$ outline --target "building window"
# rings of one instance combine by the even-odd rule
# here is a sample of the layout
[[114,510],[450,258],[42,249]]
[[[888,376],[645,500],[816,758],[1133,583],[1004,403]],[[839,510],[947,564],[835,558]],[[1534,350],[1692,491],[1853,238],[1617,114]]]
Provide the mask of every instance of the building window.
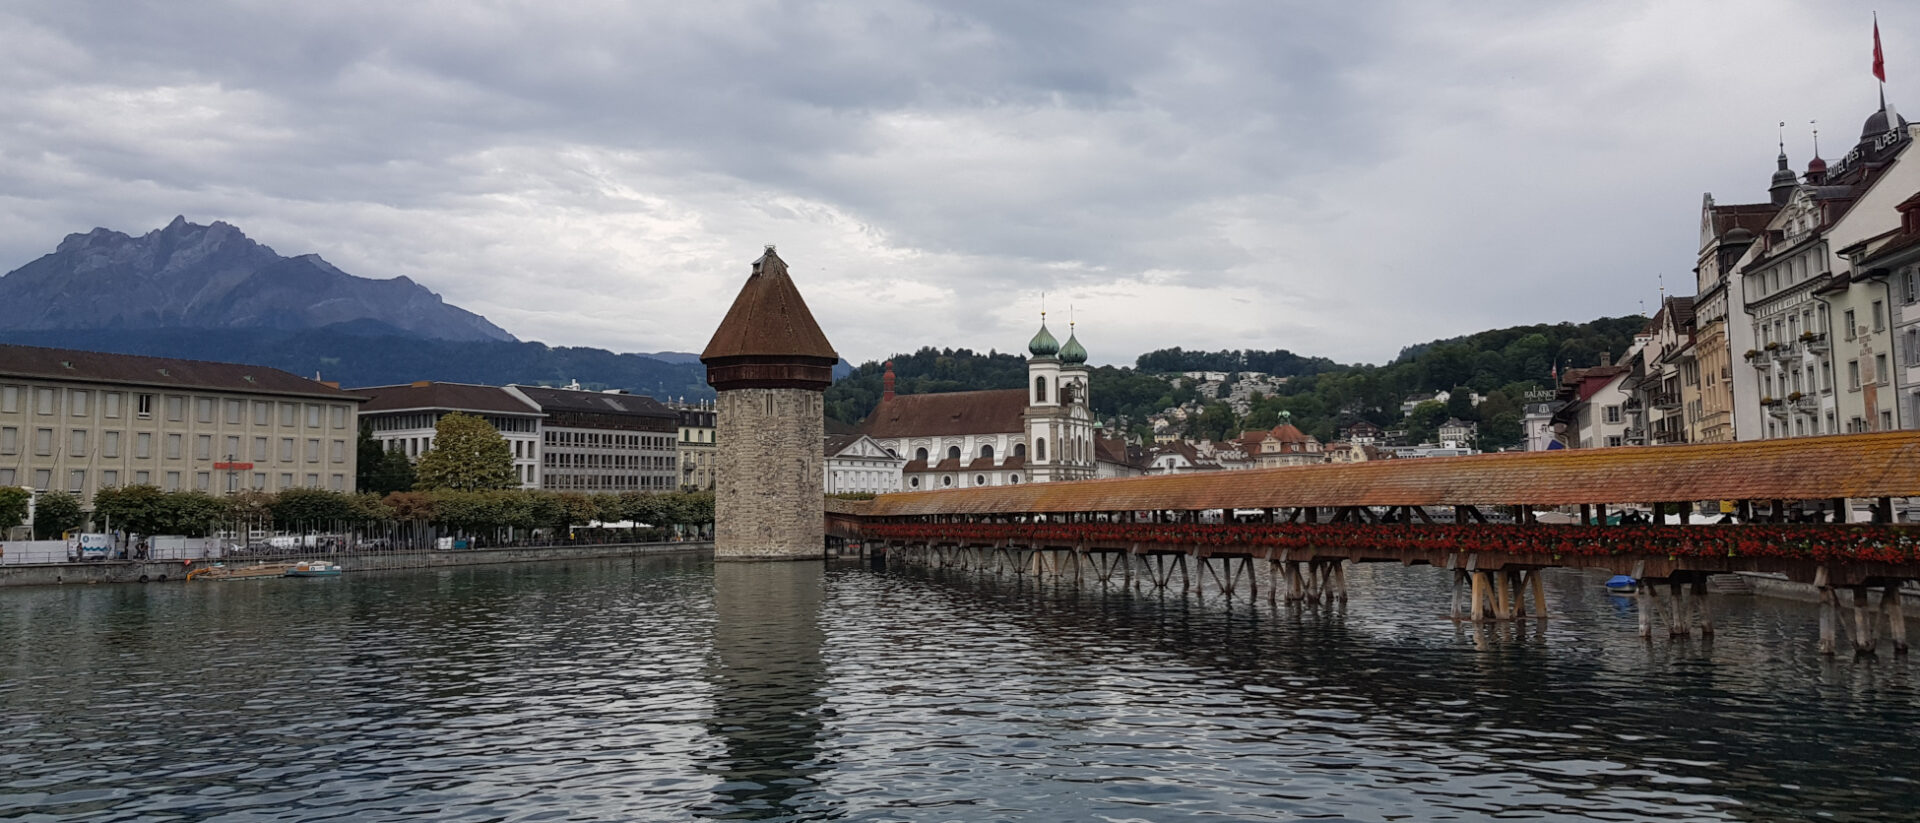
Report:
[[305,486],[308,488],[320,488],[320,476],[316,473],[310,473],[305,476]]
[[76,429],[70,431],[69,456],[76,457],[84,457],[87,452],[87,430]]
[[271,422],[271,403],[264,401],[251,401],[253,424],[257,426],[268,426]]
[[182,455],[183,441],[183,436],[179,434],[169,434],[166,436],[165,455],[166,459],[174,460],[181,459]]
[[102,450],[103,456],[109,458],[119,458],[121,432],[115,431],[103,432]]
[[975,482],[975,486],[982,486],[986,485],[986,479],[984,475],[976,475]]
[[1885,353],[1875,354],[1874,367],[1874,373],[1873,378],[1875,382],[1881,385],[1886,385],[1890,379],[1890,371],[1888,363],[1888,357]]
[[1880,332],[1885,330],[1885,314],[1883,301],[1876,300],[1871,302],[1871,308],[1873,327],[1874,332]]
[[165,397],[166,413],[167,420],[174,422],[180,422],[184,420],[185,408],[185,398],[177,395],[169,395]]
[[211,476],[209,472],[196,472],[194,482],[196,490],[204,492],[210,490],[211,480]]
[[16,453],[18,448],[18,427],[0,427],[0,454],[12,455]]
[[961,453],[959,446],[950,446],[947,453],[947,458],[953,460],[959,460]]
[[1851,390],[1859,390],[1861,387],[1861,375],[1859,361],[1853,360],[1847,363],[1849,380],[1849,386]]
[[90,393],[85,390],[70,390],[68,395],[69,401],[69,412],[71,416],[82,417],[87,416],[88,410]]
[[929,455],[927,448],[922,447],[915,450],[915,460],[922,462],[927,462]]
[[1852,340],[1856,339],[1855,310],[1849,309],[1844,312],[1844,339],[1848,340]]
[[178,471],[169,471],[165,473],[165,479],[164,490],[172,492],[180,490],[181,473]]
[[294,438],[282,438],[280,441],[279,456],[279,460],[283,462],[290,462],[294,460]]
[[279,488],[284,489],[294,487],[294,475],[291,473],[281,473],[279,477]]
[[151,457],[151,447],[152,435],[149,433],[136,433],[136,440],[135,457],[141,459],[147,459]]
[[[309,428],[320,428],[322,415],[321,406],[317,404],[306,404],[306,426]],[[317,485],[317,482],[309,485]]]
[[1020,478],[1017,474],[1009,476],[1009,484],[1016,484],[1020,483]]
[[205,397],[197,397],[195,401],[195,407],[196,419],[199,423],[210,424],[214,422],[213,399]]
[[33,489],[43,492],[49,490],[51,483],[51,469],[38,469],[34,471]]
[[[330,408],[331,418],[331,427],[335,429],[344,429],[347,425],[347,407],[335,405]],[[510,430],[519,430],[516,424],[524,421],[506,421]]]
[[1891,431],[1894,427],[1892,409],[1880,411],[1880,425],[1882,431]]
[[1604,419],[1606,423],[1613,424],[1621,423],[1622,417],[1621,407],[1617,405],[1609,405],[1604,407]]
[[48,456],[52,455],[53,435],[53,429],[43,428],[35,430],[35,455]]
[[1034,385],[1035,404],[1043,404],[1047,402],[1047,389],[1045,377],[1036,377]]
[[69,491],[74,494],[78,495],[83,493],[85,486],[85,478],[86,472],[83,470],[70,470],[69,487]]
[[[296,425],[297,419],[297,404],[286,402],[279,403],[279,425],[283,427],[292,427]],[[284,485],[291,486],[290,482]]]
[[951,487],[953,484],[953,476],[942,476],[942,485],[945,487]]
[[991,460],[994,456],[994,450],[992,444],[983,444],[980,449],[980,457],[986,459]]
[[346,442],[343,440],[331,440],[330,457],[330,461],[334,463],[345,463]]
[[330,487],[332,491],[339,492],[343,492],[345,487],[343,474],[332,474],[330,477]]
[[0,486],[12,486],[16,484],[16,470],[12,468],[0,468]]
[[257,472],[252,474],[252,484],[251,488],[255,491],[265,491],[267,482],[267,475],[262,472]]
[[36,413],[40,415],[50,415],[54,414],[55,396],[54,390],[49,388],[41,388],[35,390]]
[[212,458],[212,444],[211,435],[197,435],[195,442],[195,459],[204,461]]
[[108,418],[119,418],[121,414],[121,407],[124,395],[119,392],[104,392],[102,396],[103,415]]
[[1044,437],[1039,437],[1035,439],[1035,459],[1042,462],[1046,461],[1046,442]]
[[105,470],[102,472],[101,483],[102,488],[110,488],[117,487],[119,482],[118,474],[118,470]]
[[151,419],[153,412],[153,405],[154,395],[150,394],[138,394],[136,397],[136,413],[139,418],[144,419]]
[[267,437],[254,437],[252,443],[251,459],[255,462],[266,462],[268,458],[269,449]]
[[19,412],[20,386],[0,386],[0,413],[15,413]]

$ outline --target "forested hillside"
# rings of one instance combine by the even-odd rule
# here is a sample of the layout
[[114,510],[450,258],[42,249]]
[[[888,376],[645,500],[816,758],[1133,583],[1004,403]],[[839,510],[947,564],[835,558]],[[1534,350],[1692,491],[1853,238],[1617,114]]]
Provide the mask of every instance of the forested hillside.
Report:
[[[1363,419],[1388,427],[1409,424],[1417,435],[1426,433],[1450,416],[1482,422],[1482,448],[1497,448],[1518,441],[1520,413],[1526,391],[1549,388],[1551,370],[1597,365],[1603,353],[1617,360],[1647,323],[1645,317],[1629,316],[1587,322],[1519,326],[1409,346],[1390,364],[1342,366],[1324,358],[1306,357],[1283,350],[1196,352],[1168,348],[1139,356],[1135,368],[1099,367],[1092,371],[1093,410],[1111,425],[1144,435],[1146,416],[1173,406],[1202,400],[1204,412],[1188,421],[1188,435],[1219,439],[1248,429],[1273,427],[1286,411],[1294,424],[1325,441],[1335,438],[1338,428]],[[1025,359],[1019,355],[925,348],[894,358],[899,393],[919,393],[1022,387],[1025,379]],[[1236,414],[1224,401],[1198,397],[1188,381],[1167,379],[1166,374],[1186,371],[1258,371],[1288,377],[1288,382],[1271,396],[1257,397],[1245,415]],[[883,366],[869,361],[827,391],[827,414],[846,423],[858,422],[879,402]],[[1450,404],[1427,404],[1408,419],[1401,415],[1401,402],[1412,394],[1427,395],[1463,387]],[[1469,402],[1470,392],[1486,396],[1477,408]]]

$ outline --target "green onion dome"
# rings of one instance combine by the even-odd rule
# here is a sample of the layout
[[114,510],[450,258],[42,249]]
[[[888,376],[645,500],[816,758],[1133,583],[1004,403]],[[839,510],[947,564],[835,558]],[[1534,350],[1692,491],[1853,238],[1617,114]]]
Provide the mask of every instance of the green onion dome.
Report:
[[1060,350],[1060,345],[1046,328],[1043,315],[1042,327],[1029,344],[1029,350],[1032,355],[1039,357],[1048,357],[1056,355]]
[[1059,350],[1059,356],[1062,361],[1076,364],[1085,363],[1088,358],[1088,354],[1084,347],[1077,341],[1077,336],[1070,333],[1069,339]]

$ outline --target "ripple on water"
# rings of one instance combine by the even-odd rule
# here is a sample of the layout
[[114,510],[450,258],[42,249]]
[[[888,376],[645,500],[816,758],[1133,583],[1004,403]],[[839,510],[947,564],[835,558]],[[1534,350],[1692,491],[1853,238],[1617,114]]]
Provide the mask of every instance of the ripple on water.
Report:
[[1267,607],[926,573],[658,558],[347,576],[339,580],[0,590],[0,816],[33,820],[471,820],[794,819],[926,820],[1061,819],[1642,820],[1909,819],[1920,805],[1910,733],[1920,713],[1909,661],[1828,661],[1811,654],[1812,612],[1796,604],[1727,600],[1714,641],[1641,643],[1634,616],[1578,573],[1548,574],[1556,621],[1478,630],[1444,622],[1448,580],[1429,569],[1355,568],[1347,607]]

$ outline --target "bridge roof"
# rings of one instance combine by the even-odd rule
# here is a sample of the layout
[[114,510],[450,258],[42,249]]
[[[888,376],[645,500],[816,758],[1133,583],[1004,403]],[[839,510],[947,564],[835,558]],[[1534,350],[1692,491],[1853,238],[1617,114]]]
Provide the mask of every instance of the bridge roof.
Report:
[[1539,505],[1716,500],[1920,496],[1920,431],[1891,432],[1729,443],[1511,453],[1124,478],[1066,483],[1030,484],[882,495],[863,507],[862,515],[875,517],[967,514],[1370,505]]

